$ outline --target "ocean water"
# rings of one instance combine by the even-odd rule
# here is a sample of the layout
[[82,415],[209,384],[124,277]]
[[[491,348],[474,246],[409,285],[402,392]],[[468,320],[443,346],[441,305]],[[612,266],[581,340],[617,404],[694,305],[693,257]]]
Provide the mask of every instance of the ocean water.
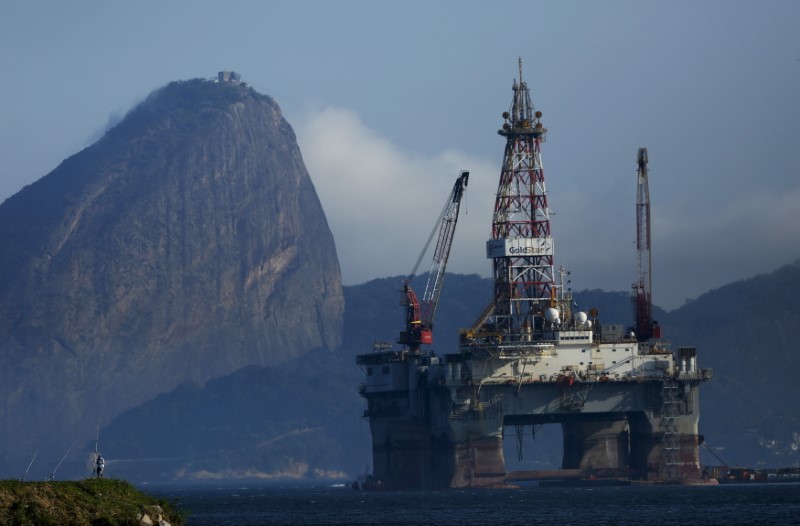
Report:
[[800,524],[800,483],[705,486],[633,486],[586,488],[544,488],[536,486],[497,490],[402,491],[358,492],[346,487],[291,487],[261,486],[221,487],[173,487],[145,488],[149,493],[176,501],[189,512],[188,526],[329,525],[418,525],[422,526],[519,525],[733,525],[781,525]]

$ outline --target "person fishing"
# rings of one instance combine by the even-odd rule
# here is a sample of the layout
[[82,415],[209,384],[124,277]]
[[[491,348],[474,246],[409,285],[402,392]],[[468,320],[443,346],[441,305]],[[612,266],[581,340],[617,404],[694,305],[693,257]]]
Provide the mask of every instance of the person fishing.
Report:
[[98,455],[96,462],[95,469],[97,478],[102,478],[104,469],[105,462],[102,456],[103,455]]

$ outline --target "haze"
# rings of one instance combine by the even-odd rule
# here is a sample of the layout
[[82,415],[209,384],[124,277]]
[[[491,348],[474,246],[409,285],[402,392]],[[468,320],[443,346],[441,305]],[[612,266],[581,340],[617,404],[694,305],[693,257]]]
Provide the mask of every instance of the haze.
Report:
[[572,271],[573,289],[627,290],[634,278],[634,215],[637,148],[648,147],[653,226],[654,303],[669,309],[712,288],[772,270],[799,257],[796,221],[800,214],[800,149],[797,144],[800,115],[800,3],[793,1],[551,2],[501,1],[281,2],[3,2],[0,6],[0,66],[2,70],[0,117],[0,201],[48,173],[60,162],[96,140],[146,94],[173,80],[215,76],[220,69],[235,70],[255,89],[276,99],[294,130],[334,234],[345,284],[410,272],[460,169],[472,171],[448,271],[489,275],[491,266],[484,253],[504,144],[496,132],[509,105],[520,56],[525,81],[549,131],[542,149],[557,263]]

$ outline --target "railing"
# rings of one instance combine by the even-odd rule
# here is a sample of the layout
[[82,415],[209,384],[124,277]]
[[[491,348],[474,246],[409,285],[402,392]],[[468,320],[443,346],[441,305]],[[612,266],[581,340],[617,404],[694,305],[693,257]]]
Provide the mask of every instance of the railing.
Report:
[[690,371],[679,371],[676,376],[677,379],[684,380],[708,380],[713,378],[713,369],[700,369],[702,370]]

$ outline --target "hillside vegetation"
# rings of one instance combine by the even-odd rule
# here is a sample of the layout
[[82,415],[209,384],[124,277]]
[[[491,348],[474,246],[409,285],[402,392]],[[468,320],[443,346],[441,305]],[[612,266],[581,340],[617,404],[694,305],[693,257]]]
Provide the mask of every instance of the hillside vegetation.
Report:
[[77,482],[36,482],[0,481],[0,526],[10,525],[65,526],[139,526],[141,518],[146,515],[157,525],[159,516],[173,526],[185,524],[184,514],[169,502],[156,499],[141,492],[127,482],[111,479],[90,479]]

